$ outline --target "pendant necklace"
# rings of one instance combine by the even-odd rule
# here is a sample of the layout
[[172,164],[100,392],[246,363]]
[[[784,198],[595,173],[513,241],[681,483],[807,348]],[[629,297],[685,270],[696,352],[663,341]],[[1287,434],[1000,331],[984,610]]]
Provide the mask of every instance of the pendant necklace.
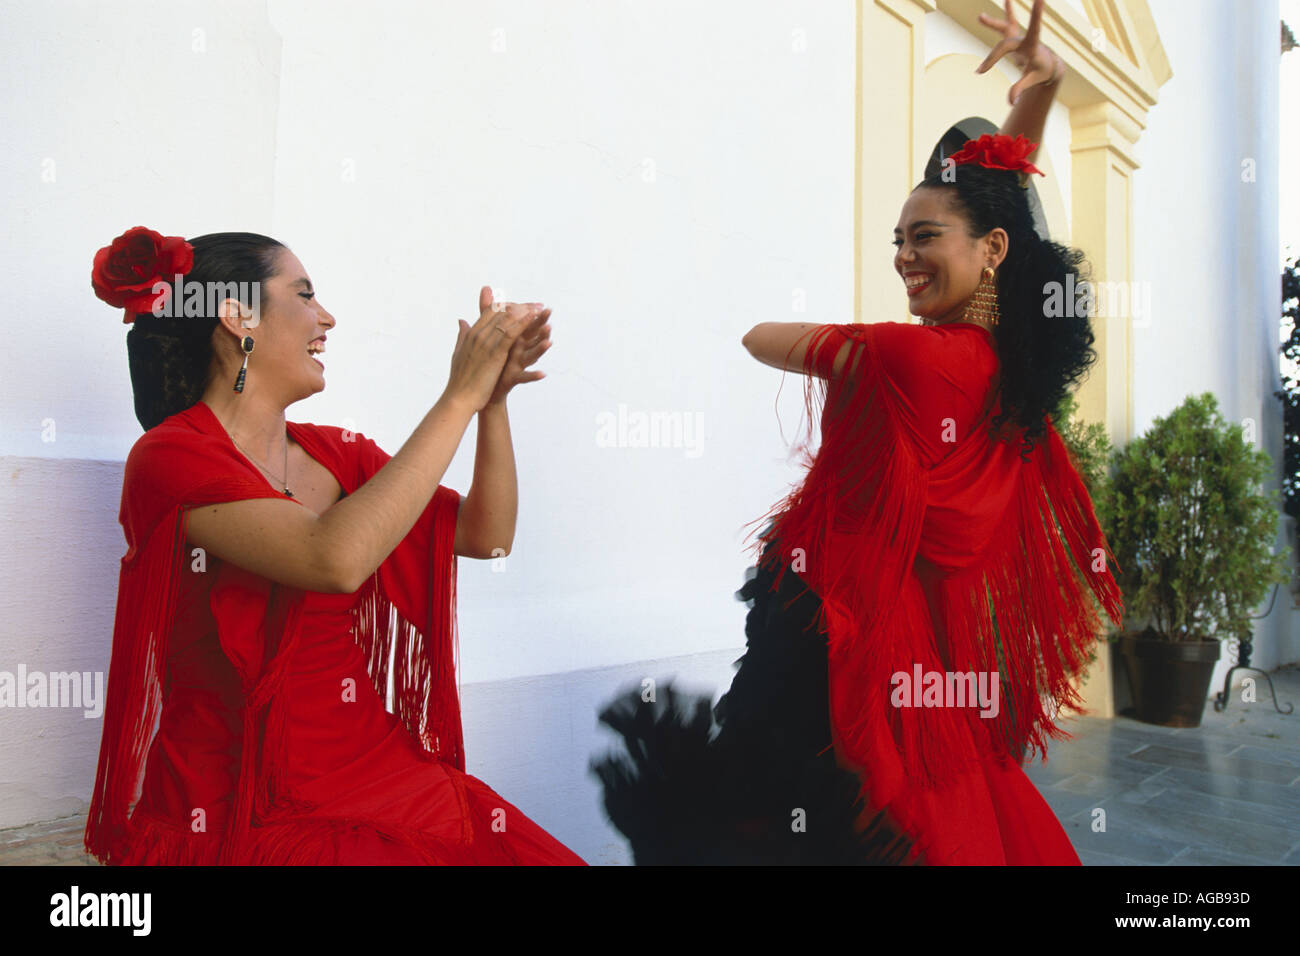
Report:
[[283,493],[289,497],[293,497],[293,493],[288,488],[286,483],[287,477],[287,460],[288,438],[286,433],[285,452],[285,461],[284,468],[285,478],[280,478],[276,476],[266,468],[255,458],[250,454],[230,435],[231,440],[236,446],[242,452],[260,468],[265,473],[276,479],[283,487]]

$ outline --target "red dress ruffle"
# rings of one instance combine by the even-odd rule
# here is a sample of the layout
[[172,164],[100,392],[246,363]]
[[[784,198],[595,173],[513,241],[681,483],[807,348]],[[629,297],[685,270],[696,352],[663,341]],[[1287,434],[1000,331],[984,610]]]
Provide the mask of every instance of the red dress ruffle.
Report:
[[[465,864],[581,865],[582,860],[478,778],[423,755],[401,723],[388,712],[368,676],[363,655],[349,633],[360,594],[305,593],[300,639],[279,691],[285,701],[285,785],[289,801],[310,803],[311,809],[254,827],[253,852],[235,863],[298,863],[346,865]],[[240,745],[240,681],[221,650],[209,605],[212,574],[185,576],[167,675],[168,698],[151,751],[124,864],[217,864],[237,785]],[[193,830],[197,819],[207,832]]]

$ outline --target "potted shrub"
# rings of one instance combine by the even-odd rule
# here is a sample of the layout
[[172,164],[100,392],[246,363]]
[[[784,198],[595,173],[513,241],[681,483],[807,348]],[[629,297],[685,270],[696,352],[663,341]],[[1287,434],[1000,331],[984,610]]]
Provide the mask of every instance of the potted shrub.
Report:
[[[1137,720],[1169,726],[1199,727],[1221,640],[1250,637],[1250,611],[1261,601],[1272,583],[1290,580],[1286,555],[1270,553],[1279,518],[1276,493],[1261,490],[1272,466],[1269,454],[1244,442],[1242,426],[1223,422],[1213,393],[1189,397],[1166,418],[1156,420],[1149,431],[1112,455],[1110,481],[1106,482],[1095,505],[1120,570],[1118,582],[1124,596],[1126,619],[1118,643],[1129,674]],[[1151,622],[1139,634],[1129,628],[1134,619]]]

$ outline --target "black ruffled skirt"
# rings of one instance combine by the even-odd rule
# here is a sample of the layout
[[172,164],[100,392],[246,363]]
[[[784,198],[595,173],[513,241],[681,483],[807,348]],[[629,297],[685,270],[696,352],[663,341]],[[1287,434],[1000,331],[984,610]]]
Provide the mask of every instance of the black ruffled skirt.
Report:
[[776,574],[760,566],[747,571],[747,580],[735,598],[751,603],[746,622],[747,647],[729,690],[712,709],[710,697],[680,693],[669,683],[657,687],[653,700],[644,700],[641,688],[625,691],[603,708],[598,719],[619,734],[627,751],[592,760],[591,770],[603,784],[603,803],[610,822],[628,839],[636,865],[897,864],[906,862],[911,842],[891,827],[882,813],[863,823],[862,778],[837,764],[830,737],[826,635],[814,625],[821,600],[788,568],[777,592],[772,590]]

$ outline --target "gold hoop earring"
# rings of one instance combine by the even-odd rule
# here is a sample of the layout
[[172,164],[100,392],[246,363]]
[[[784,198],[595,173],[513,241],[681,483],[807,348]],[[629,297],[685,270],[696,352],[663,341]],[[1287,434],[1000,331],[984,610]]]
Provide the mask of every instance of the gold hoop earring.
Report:
[[241,348],[244,353],[243,363],[236,379],[233,391],[242,393],[244,387],[249,354],[253,351],[254,345],[253,337],[245,335],[241,342]]
[[987,266],[982,270],[981,279],[968,304],[963,317],[964,321],[988,325],[991,329],[997,326],[1000,316],[995,273],[992,267]]

